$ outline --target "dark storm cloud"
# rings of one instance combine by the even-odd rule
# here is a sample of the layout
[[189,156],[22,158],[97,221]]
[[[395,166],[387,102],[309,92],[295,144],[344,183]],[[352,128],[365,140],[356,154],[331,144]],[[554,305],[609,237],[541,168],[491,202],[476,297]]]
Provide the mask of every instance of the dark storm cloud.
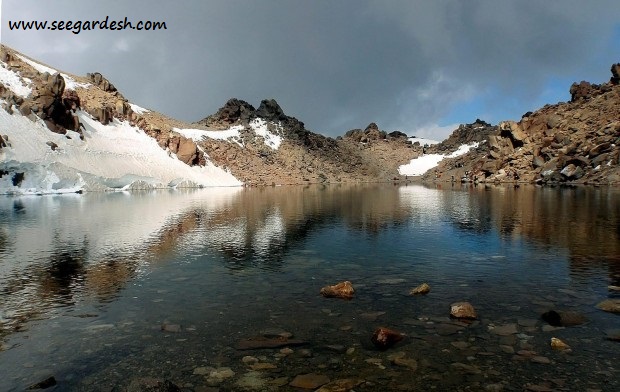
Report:
[[[610,63],[618,61],[618,45],[612,41],[620,19],[620,9],[614,1],[581,2],[487,1],[198,1],[167,2],[157,1],[46,1],[4,0],[2,42],[71,73],[102,72],[133,102],[188,121],[196,121],[217,110],[228,98],[237,97],[257,105],[262,98],[276,98],[288,114],[298,117],[312,130],[332,135],[376,121],[382,128],[409,131],[439,122],[466,101],[482,99],[485,113],[503,112],[502,99],[523,111],[536,109],[528,105],[542,94],[549,77],[599,81],[607,79]],[[107,16],[118,18],[165,20],[169,29],[161,32],[84,32],[78,35],[56,32],[7,32],[7,19],[95,19]],[[472,121],[478,113],[472,113],[461,121]]]

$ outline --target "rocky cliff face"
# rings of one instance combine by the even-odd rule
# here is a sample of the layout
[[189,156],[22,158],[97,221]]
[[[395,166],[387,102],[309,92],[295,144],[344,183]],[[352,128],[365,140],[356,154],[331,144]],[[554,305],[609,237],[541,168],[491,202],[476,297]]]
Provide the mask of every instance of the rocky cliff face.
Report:
[[442,161],[438,167],[424,176],[425,180],[451,180],[499,182],[612,184],[620,184],[620,87],[619,83],[620,63],[612,66],[612,76],[609,82],[599,85],[582,82],[571,85],[571,101],[546,106],[534,112],[527,112],[520,121],[504,121],[488,135],[486,144],[462,157]]

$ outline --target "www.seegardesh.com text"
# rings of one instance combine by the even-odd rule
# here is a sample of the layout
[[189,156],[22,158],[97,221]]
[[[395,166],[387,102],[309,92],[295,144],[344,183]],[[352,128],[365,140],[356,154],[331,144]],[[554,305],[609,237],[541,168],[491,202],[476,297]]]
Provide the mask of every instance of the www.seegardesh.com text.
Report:
[[30,30],[41,31],[45,30],[52,31],[69,31],[74,34],[78,34],[85,31],[104,30],[115,31],[127,30],[146,31],[167,30],[167,26],[165,21],[131,21],[126,18],[118,20],[110,20],[109,15],[103,19],[97,20],[58,21],[60,20],[46,21],[33,20],[27,21],[22,20],[18,21],[8,21],[8,26],[10,30],[21,30],[25,31]]

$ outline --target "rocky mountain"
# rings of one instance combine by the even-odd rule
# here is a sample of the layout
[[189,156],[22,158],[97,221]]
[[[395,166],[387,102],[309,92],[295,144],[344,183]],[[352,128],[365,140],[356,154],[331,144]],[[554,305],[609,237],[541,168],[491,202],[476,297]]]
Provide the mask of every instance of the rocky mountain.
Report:
[[501,182],[547,183],[620,184],[620,64],[614,64],[611,69],[612,76],[609,82],[598,85],[583,81],[572,85],[570,89],[571,101],[546,106],[536,111],[524,114],[520,121],[504,121],[494,128],[485,127],[489,132],[485,137],[487,142],[465,155],[452,159],[445,159],[422,177],[426,180]]
[[209,162],[194,141],[170,132],[173,126],[181,126],[185,124],[139,107],[131,103],[106,79],[99,73],[89,74],[85,77],[79,77],[60,72],[26,57],[2,45],[0,52],[0,133],[0,193],[59,193],[94,190],[139,189],[174,187],[219,186],[242,185],[234,176]]
[[[371,124],[364,130],[351,130],[343,137],[334,139],[307,130],[302,122],[285,114],[277,102],[272,99],[262,101],[257,109],[247,102],[232,98],[215,113],[196,123],[207,132],[198,132],[196,139],[212,161],[227,169],[246,184],[296,184],[326,182],[367,182],[391,180],[398,177],[397,167],[421,153],[421,148],[412,145],[405,134],[380,131],[375,123]],[[234,130],[235,134],[225,138],[219,138],[215,130],[226,132]],[[188,134],[187,129],[180,132]]]
[[179,121],[129,102],[111,82],[98,72],[79,77],[61,72],[33,60],[3,45],[0,51],[0,174],[0,193],[47,193],[74,191],[179,187],[396,181],[411,180],[410,175],[418,176],[428,168],[415,163],[423,160],[429,169],[422,180],[557,182],[619,183],[620,178],[618,161],[620,128],[620,64],[613,65],[611,81],[603,84],[575,83],[571,88],[571,102],[548,105],[533,113],[528,113],[518,122],[507,121],[495,126],[480,120],[459,126],[448,139],[435,145],[424,139],[408,138],[404,132],[384,132],[374,122],[364,128],[350,130],[340,137],[330,138],[306,129],[304,123],[286,113],[274,99],[264,99],[257,108],[247,102],[233,97],[213,114],[195,123]]

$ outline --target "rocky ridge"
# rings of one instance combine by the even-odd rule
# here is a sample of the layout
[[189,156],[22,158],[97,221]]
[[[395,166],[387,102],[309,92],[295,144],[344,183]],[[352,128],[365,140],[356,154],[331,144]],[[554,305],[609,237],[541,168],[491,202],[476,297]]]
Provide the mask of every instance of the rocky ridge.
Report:
[[[90,73],[84,78],[65,74],[47,72],[28,58],[2,45],[0,58],[4,67],[30,82],[32,88],[29,94],[17,94],[8,86],[0,85],[0,96],[4,110],[11,113],[15,110],[34,121],[43,120],[51,132],[63,134],[73,130],[83,138],[75,110],[82,109],[104,125],[115,119],[128,121],[156,140],[160,147],[190,166],[202,166],[212,163],[227,170],[247,185],[262,185],[384,181],[405,180],[398,172],[398,167],[423,154],[446,154],[457,149],[460,145],[478,142],[478,147],[457,158],[446,158],[421,178],[432,181],[512,182],[616,184],[620,182],[619,156],[620,130],[620,64],[612,65],[612,76],[609,82],[598,85],[583,81],[570,86],[571,102],[546,106],[535,112],[527,112],[519,122],[506,121],[494,126],[481,120],[459,126],[448,139],[436,145],[422,146],[415,144],[402,132],[386,133],[373,122],[363,129],[354,129],[337,138],[330,138],[306,129],[304,123],[286,114],[274,99],[264,99],[257,108],[245,101],[233,98],[215,113],[195,123],[189,124],[133,105],[100,72]],[[234,138],[206,136],[201,138],[191,137],[179,130],[238,132]],[[1,137],[0,148],[10,148],[8,137]],[[278,140],[278,146],[268,139],[267,135]]]
[[598,85],[585,82],[575,83],[570,87],[571,101],[545,106],[537,111],[525,113],[520,121],[504,121],[488,133],[487,142],[462,157],[444,160],[434,169],[423,175],[424,180],[437,181],[460,180],[464,182],[515,182],[549,184],[566,183],[589,184],[620,184],[620,64],[614,64],[611,69],[612,76],[609,82]]
[[[215,113],[194,124],[212,130],[228,130],[236,127],[240,129],[239,138],[234,141],[205,138],[199,144],[212,161],[219,166],[228,168],[237,178],[249,185],[293,184],[347,182],[372,182],[399,179],[397,168],[422,153],[422,148],[411,144],[404,133],[398,132],[387,133],[380,130],[376,124],[372,123],[363,130],[357,129],[347,132],[344,137],[331,138],[306,130],[304,123],[293,117],[286,115],[278,103],[272,99],[262,100],[257,110],[246,101],[233,98]],[[277,149],[271,148],[266,144],[264,139],[251,129],[257,121],[264,121],[269,132],[282,138],[282,143]]]

